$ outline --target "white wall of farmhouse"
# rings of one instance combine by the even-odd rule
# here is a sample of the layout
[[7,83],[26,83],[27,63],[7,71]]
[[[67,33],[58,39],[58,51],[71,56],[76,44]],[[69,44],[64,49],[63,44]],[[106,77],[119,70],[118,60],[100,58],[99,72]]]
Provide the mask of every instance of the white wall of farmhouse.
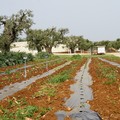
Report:
[[[19,52],[21,52],[32,53],[34,56],[37,52],[37,50],[29,50],[27,42],[15,42],[13,43],[12,43],[10,51]],[[52,50],[53,53],[66,52],[70,52],[70,51],[65,45],[61,44],[56,47],[53,47]],[[44,49],[43,51],[45,51]]]

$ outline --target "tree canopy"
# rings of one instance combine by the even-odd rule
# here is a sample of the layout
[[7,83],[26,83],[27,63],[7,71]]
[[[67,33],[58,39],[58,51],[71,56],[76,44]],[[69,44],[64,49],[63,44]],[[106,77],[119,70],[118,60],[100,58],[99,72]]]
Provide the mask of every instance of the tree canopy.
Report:
[[77,36],[67,36],[64,41],[63,44],[65,44],[67,48],[69,48],[71,51],[71,53],[74,53],[76,48],[78,47],[79,40]]
[[68,31],[68,29],[61,29],[57,30],[57,29],[53,27],[54,28],[50,28],[45,30],[29,30],[27,33],[27,39],[29,46],[30,49],[37,49],[38,52],[40,52],[43,48],[47,51],[45,52],[52,53],[52,47],[56,47],[60,42],[61,44],[64,38],[64,36]]
[[26,30],[30,28],[33,23],[32,18],[31,20],[32,16],[33,18],[32,11],[28,10],[20,10],[17,14],[13,14],[13,15],[9,17],[7,16],[0,16],[0,26],[3,26],[3,32],[0,36],[0,49],[3,53],[11,51],[10,50],[10,48],[11,42],[12,44],[23,31],[26,32]]
[[120,39],[119,38],[113,41],[105,40],[103,40],[98,42],[94,42],[94,46],[105,46],[106,50],[109,51],[111,50],[109,49],[115,48],[113,49],[117,49],[116,50],[120,48]]
[[92,42],[87,39],[84,39],[83,36],[68,36],[70,37],[66,37],[65,41],[63,42],[66,46],[67,47],[71,50],[71,53],[74,53],[75,51],[75,49],[82,50],[87,50],[91,47],[92,43]]
[[0,28],[2,31],[2,33],[0,35],[0,51],[3,53],[9,52],[10,50],[10,45],[14,42],[18,40],[20,41],[23,40],[19,38],[19,34],[20,36],[24,31],[27,35],[27,41],[30,49],[37,49],[38,52],[41,52],[44,48],[48,53],[52,53],[52,47],[55,47],[60,44],[64,44],[70,49],[73,54],[76,48],[79,50],[87,50],[91,47],[104,45],[105,46],[107,51],[109,51],[110,48],[114,48],[116,50],[120,48],[120,38],[117,39],[113,41],[105,40],[104,40],[97,42],[93,42],[87,39],[84,39],[83,36],[65,36],[69,31],[69,30],[65,28],[60,29],[56,29],[56,27],[49,28],[44,30],[40,29],[34,29],[34,30],[29,27],[31,27],[33,23],[32,18],[33,16],[32,11],[28,10],[21,10],[16,14],[14,14],[9,17],[7,16],[0,16]]

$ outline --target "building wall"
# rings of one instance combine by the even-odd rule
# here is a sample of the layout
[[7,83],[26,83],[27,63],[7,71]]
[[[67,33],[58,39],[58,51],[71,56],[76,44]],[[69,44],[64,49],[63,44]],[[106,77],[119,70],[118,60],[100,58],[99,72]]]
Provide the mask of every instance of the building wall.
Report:
[[[27,42],[15,42],[13,43],[12,43],[10,52],[11,51],[17,52],[21,52],[32,53],[34,56],[37,52],[37,50],[29,50]],[[61,44],[56,47],[53,47],[52,50],[53,54],[55,51],[55,53],[64,52],[70,52],[70,50],[64,45]],[[44,49],[43,51],[45,51]]]

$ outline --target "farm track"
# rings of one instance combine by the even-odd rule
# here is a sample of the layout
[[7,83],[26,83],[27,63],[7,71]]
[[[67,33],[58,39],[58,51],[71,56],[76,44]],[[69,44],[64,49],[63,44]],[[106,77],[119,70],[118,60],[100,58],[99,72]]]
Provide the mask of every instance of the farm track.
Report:
[[120,68],[119,68],[101,60],[97,58],[92,58],[92,61],[90,65],[90,69],[89,71],[93,79],[93,85],[92,85],[94,100],[89,102],[91,106],[91,109],[98,112],[102,118],[104,120],[120,120]]

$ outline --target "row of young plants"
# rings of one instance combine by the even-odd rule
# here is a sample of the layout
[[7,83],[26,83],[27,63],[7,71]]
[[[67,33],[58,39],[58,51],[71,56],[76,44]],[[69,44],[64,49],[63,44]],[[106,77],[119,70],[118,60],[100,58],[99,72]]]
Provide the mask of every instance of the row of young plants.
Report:
[[72,80],[76,73],[80,68],[86,61],[88,59],[84,58],[80,58],[79,60],[73,60],[73,62],[69,65],[66,66],[60,70],[57,71],[51,76],[46,77],[36,81],[36,82],[30,85],[26,88],[18,92],[12,96],[10,97],[8,97],[0,101],[1,106],[0,109],[0,119],[5,120],[9,119],[10,120],[15,120],[13,119],[22,120],[29,120],[27,119],[34,120],[39,120],[43,119],[48,120],[56,120],[56,118],[54,114],[54,112],[60,109],[66,109],[63,104],[64,103],[64,99],[65,97],[69,97],[70,94],[69,85],[75,82]]
[[103,58],[113,62],[115,62],[120,64],[120,57],[119,57],[112,55],[106,55],[108,56],[103,56]]
[[65,59],[61,59],[57,60],[55,62],[55,60],[50,63],[38,64],[38,63],[35,65],[28,68],[26,68],[26,76],[25,78],[25,73],[24,68],[16,71],[17,72],[9,73],[11,72],[6,72],[6,73],[5,75],[1,75],[0,78],[0,84],[1,82],[0,86],[0,90],[1,89],[5,86],[10,84],[23,81],[35,76],[39,75],[53,68],[65,63],[67,60]]
[[114,66],[100,60],[101,59],[96,58],[92,58],[92,61],[90,65],[90,71],[89,71],[92,76],[93,80],[93,84],[92,86],[94,99],[91,102],[90,100],[91,109],[98,112],[102,118],[104,120],[118,120],[120,118],[120,114],[119,110],[120,102],[117,101],[120,101],[120,68]]
[[98,68],[100,69],[96,69],[96,73],[98,73],[98,77],[103,78],[101,79],[106,78],[107,80],[102,84],[109,84],[107,85],[115,83],[117,79],[118,70],[113,67],[109,67],[109,64],[105,64],[105,63],[98,60],[99,61],[98,64]]

